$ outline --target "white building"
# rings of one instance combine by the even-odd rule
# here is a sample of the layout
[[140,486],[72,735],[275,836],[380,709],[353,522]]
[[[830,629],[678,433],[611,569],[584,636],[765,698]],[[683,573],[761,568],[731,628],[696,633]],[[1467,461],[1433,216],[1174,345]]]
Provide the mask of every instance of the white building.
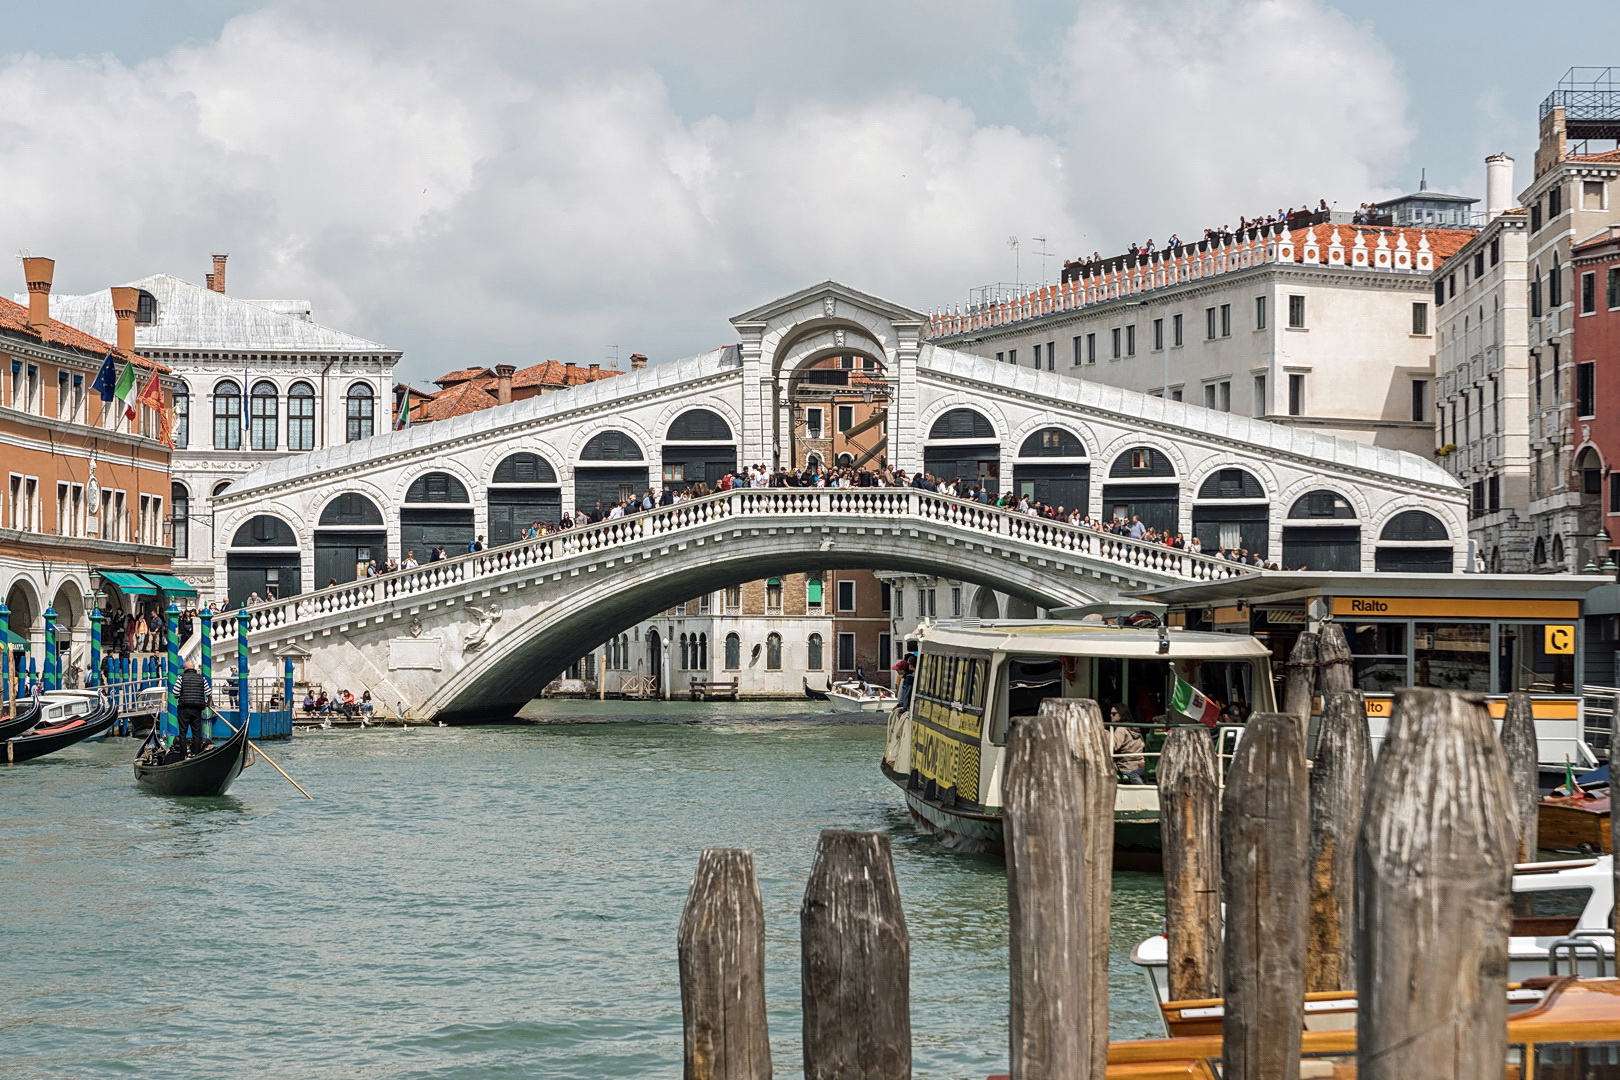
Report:
[[1530,506],[1529,385],[1526,250],[1528,216],[1523,208],[1510,207],[1513,161],[1503,153],[1487,158],[1487,224],[1433,275],[1436,342],[1436,459],[1470,491],[1469,532],[1479,562],[1490,572],[1523,573],[1533,570]]
[[1469,229],[1324,225],[1252,230],[1238,237],[1086,265],[1075,279],[1027,292],[1012,300],[934,315],[927,336],[937,345],[1158,396],[1199,404],[1207,408],[1299,426],[1387,448],[1431,455],[1433,351],[1429,273],[1474,236]]
[[[176,375],[172,506],[175,574],[198,588],[204,598],[225,598],[227,584],[214,578],[215,560],[231,537],[214,537],[212,501],[235,481],[268,460],[359,440],[389,429],[393,372],[401,352],[315,323],[309,301],[253,300],[229,296],[225,290],[225,255],[216,255],[205,287],[163,273],[126,284],[140,290],[135,342],[141,355],[168,365]],[[109,292],[58,298],[53,312],[59,320],[108,340],[117,330]],[[312,583],[282,580],[280,567],[267,563],[268,578],[257,592],[300,591]],[[342,509],[333,509],[322,525],[363,529],[371,521],[343,519]],[[353,548],[329,551],[327,561],[352,566],[363,551]],[[244,537],[243,544],[274,550],[283,536]],[[317,558],[316,583],[326,566]]]

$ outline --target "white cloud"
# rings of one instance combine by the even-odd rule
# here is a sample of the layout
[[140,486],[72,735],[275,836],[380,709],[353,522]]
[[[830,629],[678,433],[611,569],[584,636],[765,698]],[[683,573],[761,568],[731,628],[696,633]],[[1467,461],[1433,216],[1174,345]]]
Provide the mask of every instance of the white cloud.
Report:
[[[233,293],[310,297],[324,322],[407,349],[406,373],[420,379],[469,362],[599,359],[608,343],[663,359],[726,341],[728,314],[828,276],[924,309],[1012,273],[1006,236],[1046,233],[1055,252],[1115,244],[1323,194],[1359,201],[1406,138],[1398,77],[1376,41],[1311,0],[1221,0],[1164,18],[1116,3],[1085,3],[1047,72],[1026,64],[1048,114],[1022,126],[984,124],[969,105],[884,75],[861,85],[801,78],[842,29],[786,7],[755,15],[739,31],[750,52],[731,74],[729,108],[685,117],[664,68],[670,49],[725,25],[714,10],[694,25],[668,26],[658,4],[643,10],[648,23],[596,63],[517,62],[514,45],[469,17],[448,35],[405,2],[377,33],[290,7],[235,18],[216,39],[130,67],[111,59],[0,59],[0,171],[13,182],[0,214],[0,239],[59,259],[58,288],[79,292],[160,270],[200,279],[211,251],[230,250]],[[547,58],[622,24],[626,10],[567,9]],[[877,65],[901,32],[890,19],[853,45],[850,54]],[[917,41],[932,53],[960,31],[935,25]],[[773,48],[790,78],[763,80]],[[1008,50],[1006,25],[992,24],[985,39]],[[524,23],[512,40],[540,42],[538,24]],[[854,63],[848,55],[826,66],[842,76]]]

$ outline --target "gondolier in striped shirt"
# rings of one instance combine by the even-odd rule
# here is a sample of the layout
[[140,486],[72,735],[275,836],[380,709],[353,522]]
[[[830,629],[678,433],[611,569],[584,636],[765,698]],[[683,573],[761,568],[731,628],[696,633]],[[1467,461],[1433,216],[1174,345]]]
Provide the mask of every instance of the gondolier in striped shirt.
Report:
[[211,684],[197,668],[195,661],[188,660],[174,687],[178,709],[178,730],[177,743],[187,755],[199,753],[206,748],[208,737],[204,716],[211,699]]

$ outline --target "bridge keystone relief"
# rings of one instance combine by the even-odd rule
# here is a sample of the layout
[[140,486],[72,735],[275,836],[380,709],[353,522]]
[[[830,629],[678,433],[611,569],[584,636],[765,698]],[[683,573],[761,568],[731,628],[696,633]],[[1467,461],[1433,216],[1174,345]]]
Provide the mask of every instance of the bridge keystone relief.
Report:
[[[1061,483],[1069,504],[1102,519],[1125,507],[1185,534],[1212,515],[1268,537],[1270,550],[1309,552],[1312,569],[1464,569],[1465,493],[1443,470],[1421,458],[933,347],[918,338],[925,316],[829,282],[734,318],[739,344],[576,388],[265,465],[215,500],[218,574],[237,584],[274,565],[282,582],[348,581],[323,589],[291,589],[248,610],[254,668],[294,645],[307,652],[306,678],[334,685],[367,685],[385,708],[404,707],[414,716],[464,719],[509,716],[568,664],[616,632],[679,602],[744,580],[822,569],[912,569],[987,585],[1047,608],[1112,598],[1156,585],[1244,573],[1235,563],[908,488],[741,489],[531,540],[508,541],[498,528],[513,512],[588,506],[621,486],[640,492],[670,475],[715,477],[740,465],[802,463],[812,431],[805,419],[829,357],[840,357],[871,398],[871,455],[900,469]],[[497,542],[488,550],[380,577],[349,581],[359,545],[397,556],[446,522]],[[236,636],[235,616],[214,623],[221,640]]]

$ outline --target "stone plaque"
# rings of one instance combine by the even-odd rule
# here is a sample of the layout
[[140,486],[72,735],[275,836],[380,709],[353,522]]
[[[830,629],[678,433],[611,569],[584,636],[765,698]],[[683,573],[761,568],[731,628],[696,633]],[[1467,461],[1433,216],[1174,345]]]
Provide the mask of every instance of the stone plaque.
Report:
[[440,670],[442,666],[441,657],[441,639],[437,637],[408,637],[390,639],[389,670],[415,669]]

